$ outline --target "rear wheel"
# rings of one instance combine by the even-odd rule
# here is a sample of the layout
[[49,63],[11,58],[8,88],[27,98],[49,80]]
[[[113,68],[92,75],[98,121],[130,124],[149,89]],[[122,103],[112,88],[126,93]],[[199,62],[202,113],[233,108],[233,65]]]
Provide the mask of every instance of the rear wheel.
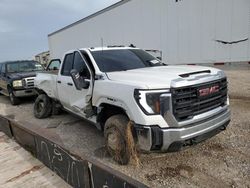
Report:
[[118,162],[119,164],[124,165],[128,164],[128,163],[130,159],[130,155],[128,151],[126,135],[126,129],[129,121],[127,117],[123,115],[114,115],[107,120],[105,124],[104,133],[107,150],[114,160]]
[[8,89],[10,101],[12,105],[16,105],[20,104],[20,99],[15,96],[13,90],[10,88]]
[[40,94],[37,98],[34,105],[34,116],[39,119],[41,119],[46,118],[50,116],[52,111],[52,103],[50,98],[45,94]]

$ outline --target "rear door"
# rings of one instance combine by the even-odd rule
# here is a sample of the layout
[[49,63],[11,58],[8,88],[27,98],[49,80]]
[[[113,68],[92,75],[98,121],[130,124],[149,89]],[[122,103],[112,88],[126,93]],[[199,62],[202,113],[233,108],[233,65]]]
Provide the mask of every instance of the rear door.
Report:
[[65,55],[63,65],[62,63],[62,67],[58,75],[57,84],[58,94],[60,101],[64,107],[64,108],[69,110],[70,108],[70,102],[69,100],[71,96],[72,92],[74,92],[73,87],[73,81],[70,75],[70,71],[71,71],[73,67],[74,53],[70,53]]

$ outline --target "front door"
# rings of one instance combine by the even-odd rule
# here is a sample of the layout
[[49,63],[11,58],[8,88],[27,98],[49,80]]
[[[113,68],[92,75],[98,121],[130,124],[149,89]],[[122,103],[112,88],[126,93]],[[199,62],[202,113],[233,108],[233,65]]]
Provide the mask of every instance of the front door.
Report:
[[[64,107],[68,110],[78,114],[79,115],[85,117],[87,109],[85,109],[92,105],[91,104],[92,89],[91,74],[90,70],[86,62],[78,50],[76,52],[69,54],[66,55],[64,59],[65,59],[62,66],[62,69],[58,77],[58,92],[59,98]],[[75,68],[80,74],[83,77],[90,82],[90,84],[89,88],[80,90],[81,91],[77,90],[72,79],[70,75],[70,71]]]

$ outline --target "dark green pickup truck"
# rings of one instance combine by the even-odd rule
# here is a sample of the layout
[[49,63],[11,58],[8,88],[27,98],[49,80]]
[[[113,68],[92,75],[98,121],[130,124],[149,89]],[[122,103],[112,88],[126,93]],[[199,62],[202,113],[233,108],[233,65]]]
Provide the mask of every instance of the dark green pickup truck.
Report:
[[34,89],[34,77],[36,76],[36,72],[39,71],[43,71],[44,69],[42,65],[35,61],[8,61],[10,62],[6,62],[0,63],[0,93],[10,97],[10,100],[12,105],[16,105],[20,103],[20,97],[26,97],[36,95],[36,93]]

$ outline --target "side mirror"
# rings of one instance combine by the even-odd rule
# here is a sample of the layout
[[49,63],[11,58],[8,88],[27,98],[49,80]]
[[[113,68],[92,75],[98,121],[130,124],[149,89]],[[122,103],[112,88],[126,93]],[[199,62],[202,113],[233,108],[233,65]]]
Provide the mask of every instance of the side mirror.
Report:
[[74,70],[71,70],[70,74],[77,90],[88,89],[90,84],[88,80],[87,82],[84,78],[82,78],[77,70],[73,69]]

